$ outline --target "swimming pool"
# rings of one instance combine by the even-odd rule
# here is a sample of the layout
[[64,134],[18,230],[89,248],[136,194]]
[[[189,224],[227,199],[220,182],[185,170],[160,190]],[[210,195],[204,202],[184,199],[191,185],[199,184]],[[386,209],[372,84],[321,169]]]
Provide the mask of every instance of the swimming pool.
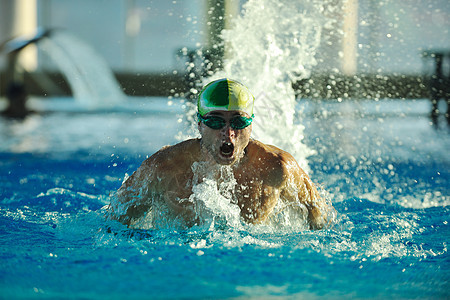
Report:
[[101,208],[109,202],[109,194],[118,188],[126,173],[131,174],[146,157],[165,145],[177,142],[175,137],[184,127],[177,114],[184,111],[178,100],[155,99],[131,99],[119,108],[93,112],[81,109],[68,100],[36,101],[35,108],[46,112],[32,115],[22,121],[0,119],[0,253],[1,257],[0,298],[173,298],[351,298],[449,298],[450,261],[448,252],[449,222],[450,137],[446,129],[435,130],[427,118],[429,104],[426,100],[404,101],[385,100],[381,101],[317,102],[305,100],[299,102],[298,121],[306,125],[304,143],[317,153],[307,158],[311,177],[328,195],[338,212],[338,220],[332,228],[320,231],[278,229],[263,227],[237,227],[218,225],[212,228],[131,230],[117,223],[104,221]]

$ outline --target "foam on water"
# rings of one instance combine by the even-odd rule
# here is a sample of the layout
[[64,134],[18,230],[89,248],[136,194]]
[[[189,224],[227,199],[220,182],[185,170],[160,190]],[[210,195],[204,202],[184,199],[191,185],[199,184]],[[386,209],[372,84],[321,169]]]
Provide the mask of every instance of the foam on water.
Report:
[[[208,223],[210,228],[214,228],[216,222],[223,222],[227,225],[237,228],[241,227],[240,214],[240,209],[233,200],[233,196],[236,185],[237,184],[230,167],[226,166],[219,166],[217,171],[219,174],[219,178],[214,178],[214,172],[209,172],[209,176],[201,179],[201,182],[193,187],[192,194],[188,200],[194,204],[196,216],[201,218],[202,223]],[[197,174],[205,174],[202,163],[195,163],[192,167],[194,175],[194,182],[200,182]]]

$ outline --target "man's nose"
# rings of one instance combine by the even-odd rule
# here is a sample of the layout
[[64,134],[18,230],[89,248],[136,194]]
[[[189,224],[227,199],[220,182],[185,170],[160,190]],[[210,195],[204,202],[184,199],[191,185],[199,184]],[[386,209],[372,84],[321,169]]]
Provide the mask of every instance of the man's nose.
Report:
[[222,130],[222,132],[223,136],[231,138],[234,138],[235,137],[235,133],[236,133],[234,129],[230,126],[231,125],[227,123],[225,127]]

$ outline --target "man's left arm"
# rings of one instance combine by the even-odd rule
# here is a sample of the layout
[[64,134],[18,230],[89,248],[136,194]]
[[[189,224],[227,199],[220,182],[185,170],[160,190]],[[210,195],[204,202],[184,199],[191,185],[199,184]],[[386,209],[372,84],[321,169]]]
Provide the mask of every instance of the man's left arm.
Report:
[[283,153],[283,159],[284,175],[286,179],[284,184],[285,188],[289,185],[295,187],[288,189],[294,194],[290,195],[291,200],[298,201],[304,205],[308,211],[308,220],[310,225],[310,229],[322,229],[332,221],[332,215],[329,213],[335,209],[321,197],[316,187],[309,177],[289,153]]

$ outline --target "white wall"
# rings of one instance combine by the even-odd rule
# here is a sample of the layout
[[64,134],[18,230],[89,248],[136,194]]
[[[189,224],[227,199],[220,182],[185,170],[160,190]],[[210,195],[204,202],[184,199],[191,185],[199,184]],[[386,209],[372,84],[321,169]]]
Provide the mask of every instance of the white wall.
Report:
[[164,71],[171,70],[176,67],[175,50],[184,46],[195,47],[197,42],[202,42],[201,24],[197,22],[198,16],[202,14],[202,0],[180,0],[176,1],[158,0],[153,1],[143,0],[126,1],[120,0],[39,0],[39,25],[51,28],[65,28],[89,44],[103,56],[114,70],[141,71]]

